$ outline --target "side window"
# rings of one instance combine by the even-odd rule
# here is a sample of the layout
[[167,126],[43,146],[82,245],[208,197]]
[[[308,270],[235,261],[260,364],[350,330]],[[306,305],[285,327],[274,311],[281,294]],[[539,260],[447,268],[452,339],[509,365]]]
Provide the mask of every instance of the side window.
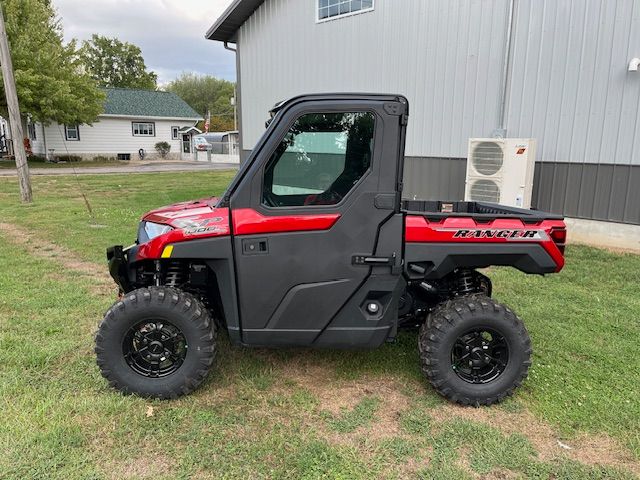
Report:
[[65,139],[68,141],[78,141],[80,140],[79,135],[79,126],[77,125],[65,125]]
[[316,113],[306,114],[299,117],[287,133],[267,164],[264,176],[262,204],[277,207],[324,205],[334,205],[342,200],[369,169],[371,161],[375,121],[374,114],[367,112],[350,112],[346,113]]

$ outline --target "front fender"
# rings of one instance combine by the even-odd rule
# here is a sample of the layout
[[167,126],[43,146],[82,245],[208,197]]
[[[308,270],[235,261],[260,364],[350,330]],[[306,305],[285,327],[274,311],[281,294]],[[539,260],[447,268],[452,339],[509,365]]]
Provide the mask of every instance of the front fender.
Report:
[[135,272],[132,267],[131,263],[131,259],[136,257],[138,246],[134,245],[126,248],[120,245],[107,247],[106,253],[109,271],[111,276],[122,291],[126,293],[134,289],[133,284],[135,281]]

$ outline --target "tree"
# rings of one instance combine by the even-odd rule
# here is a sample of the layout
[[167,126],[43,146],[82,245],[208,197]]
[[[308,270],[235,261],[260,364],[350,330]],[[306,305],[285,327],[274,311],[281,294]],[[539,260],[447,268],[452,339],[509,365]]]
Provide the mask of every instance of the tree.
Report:
[[[69,124],[92,123],[103,110],[104,94],[90,77],[83,73],[74,41],[64,45],[62,27],[49,0],[2,0],[13,63],[16,87],[22,115],[28,115],[35,121],[46,123],[53,121]],[[6,105],[4,91],[2,91],[0,106],[6,113]]]
[[115,38],[110,38],[94,34],[91,40],[84,41],[80,50],[80,55],[87,72],[103,87],[139,88],[153,90],[157,89],[157,75],[152,71],[147,71],[140,47],[127,42],[122,42]]
[[177,94],[206,119],[208,110],[211,115],[210,131],[228,131],[234,129],[234,108],[231,104],[231,99],[234,95],[234,83],[208,75],[199,75],[192,73],[184,73],[179,77],[168,84],[166,89]]

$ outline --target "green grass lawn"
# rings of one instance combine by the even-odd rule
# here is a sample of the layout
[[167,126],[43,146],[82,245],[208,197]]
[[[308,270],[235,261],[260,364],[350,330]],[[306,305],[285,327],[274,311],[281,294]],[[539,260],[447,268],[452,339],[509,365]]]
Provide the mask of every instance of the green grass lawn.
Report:
[[[451,406],[440,399],[422,379],[418,364],[415,333],[405,332],[398,341],[371,352],[291,350],[255,350],[232,347],[222,334],[216,367],[203,387],[187,398],[165,402],[123,396],[109,388],[98,372],[93,353],[93,333],[114,296],[108,285],[38,244],[10,241],[6,228],[0,237],[0,478],[443,478],[521,477],[540,478],[633,478],[640,470],[640,365],[637,354],[640,335],[640,256],[614,253],[586,247],[570,247],[564,272],[543,278],[503,268],[490,270],[496,298],[510,305],[524,319],[532,337],[535,354],[530,377],[512,399],[498,406],[478,409]],[[84,262],[95,262],[96,271],[106,272],[104,247],[133,241],[140,215],[149,209],[172,202],[220,194],[234,173],[230,172],[182,173],[34,178],[34,205],[19,206],[16,179],[0,179],[0,223],[10,224],[65,249]],[[94,215],[89,216],[81,193],[86,195]],[[560,448],[558,440],[572,449]]]
[[[41,161],[28,161],[29,168],[72,168],[70,167],[79,168],[104,167],[107,166],[126,166],[130,162],[114,160],[92,161],[71,162],[59,163],[53,163]],[[4,159],[0,159],[0,169],[16,169],[15,160]]]

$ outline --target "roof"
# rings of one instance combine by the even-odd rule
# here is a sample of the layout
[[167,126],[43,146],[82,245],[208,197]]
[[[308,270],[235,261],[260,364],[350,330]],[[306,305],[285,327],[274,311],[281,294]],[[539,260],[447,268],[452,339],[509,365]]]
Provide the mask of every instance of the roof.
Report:
[[234,0],[230,5],[206,33],[205,36],[207,39],[226,42],[233,41],[235,34],[240,27],[265,0]]
[[187,126],[179,129],[179,133],[188,133],[192,131],[197,132],[197,134],[201,134],[203,132],[194,126]]
[[171,92],[120,88],[105,88],[106,98],[103,114],[110,115],[135,116],[140,117],[160,117],[194,119],[202,119],[202,116],[198,113],[176,94]]
[[225,136],[234,134],[238,134],[238,131],[233,131],[213,132],[209,132],[203,133],[199,136],[201,136],[211,141],[215,141],[222,140]]

